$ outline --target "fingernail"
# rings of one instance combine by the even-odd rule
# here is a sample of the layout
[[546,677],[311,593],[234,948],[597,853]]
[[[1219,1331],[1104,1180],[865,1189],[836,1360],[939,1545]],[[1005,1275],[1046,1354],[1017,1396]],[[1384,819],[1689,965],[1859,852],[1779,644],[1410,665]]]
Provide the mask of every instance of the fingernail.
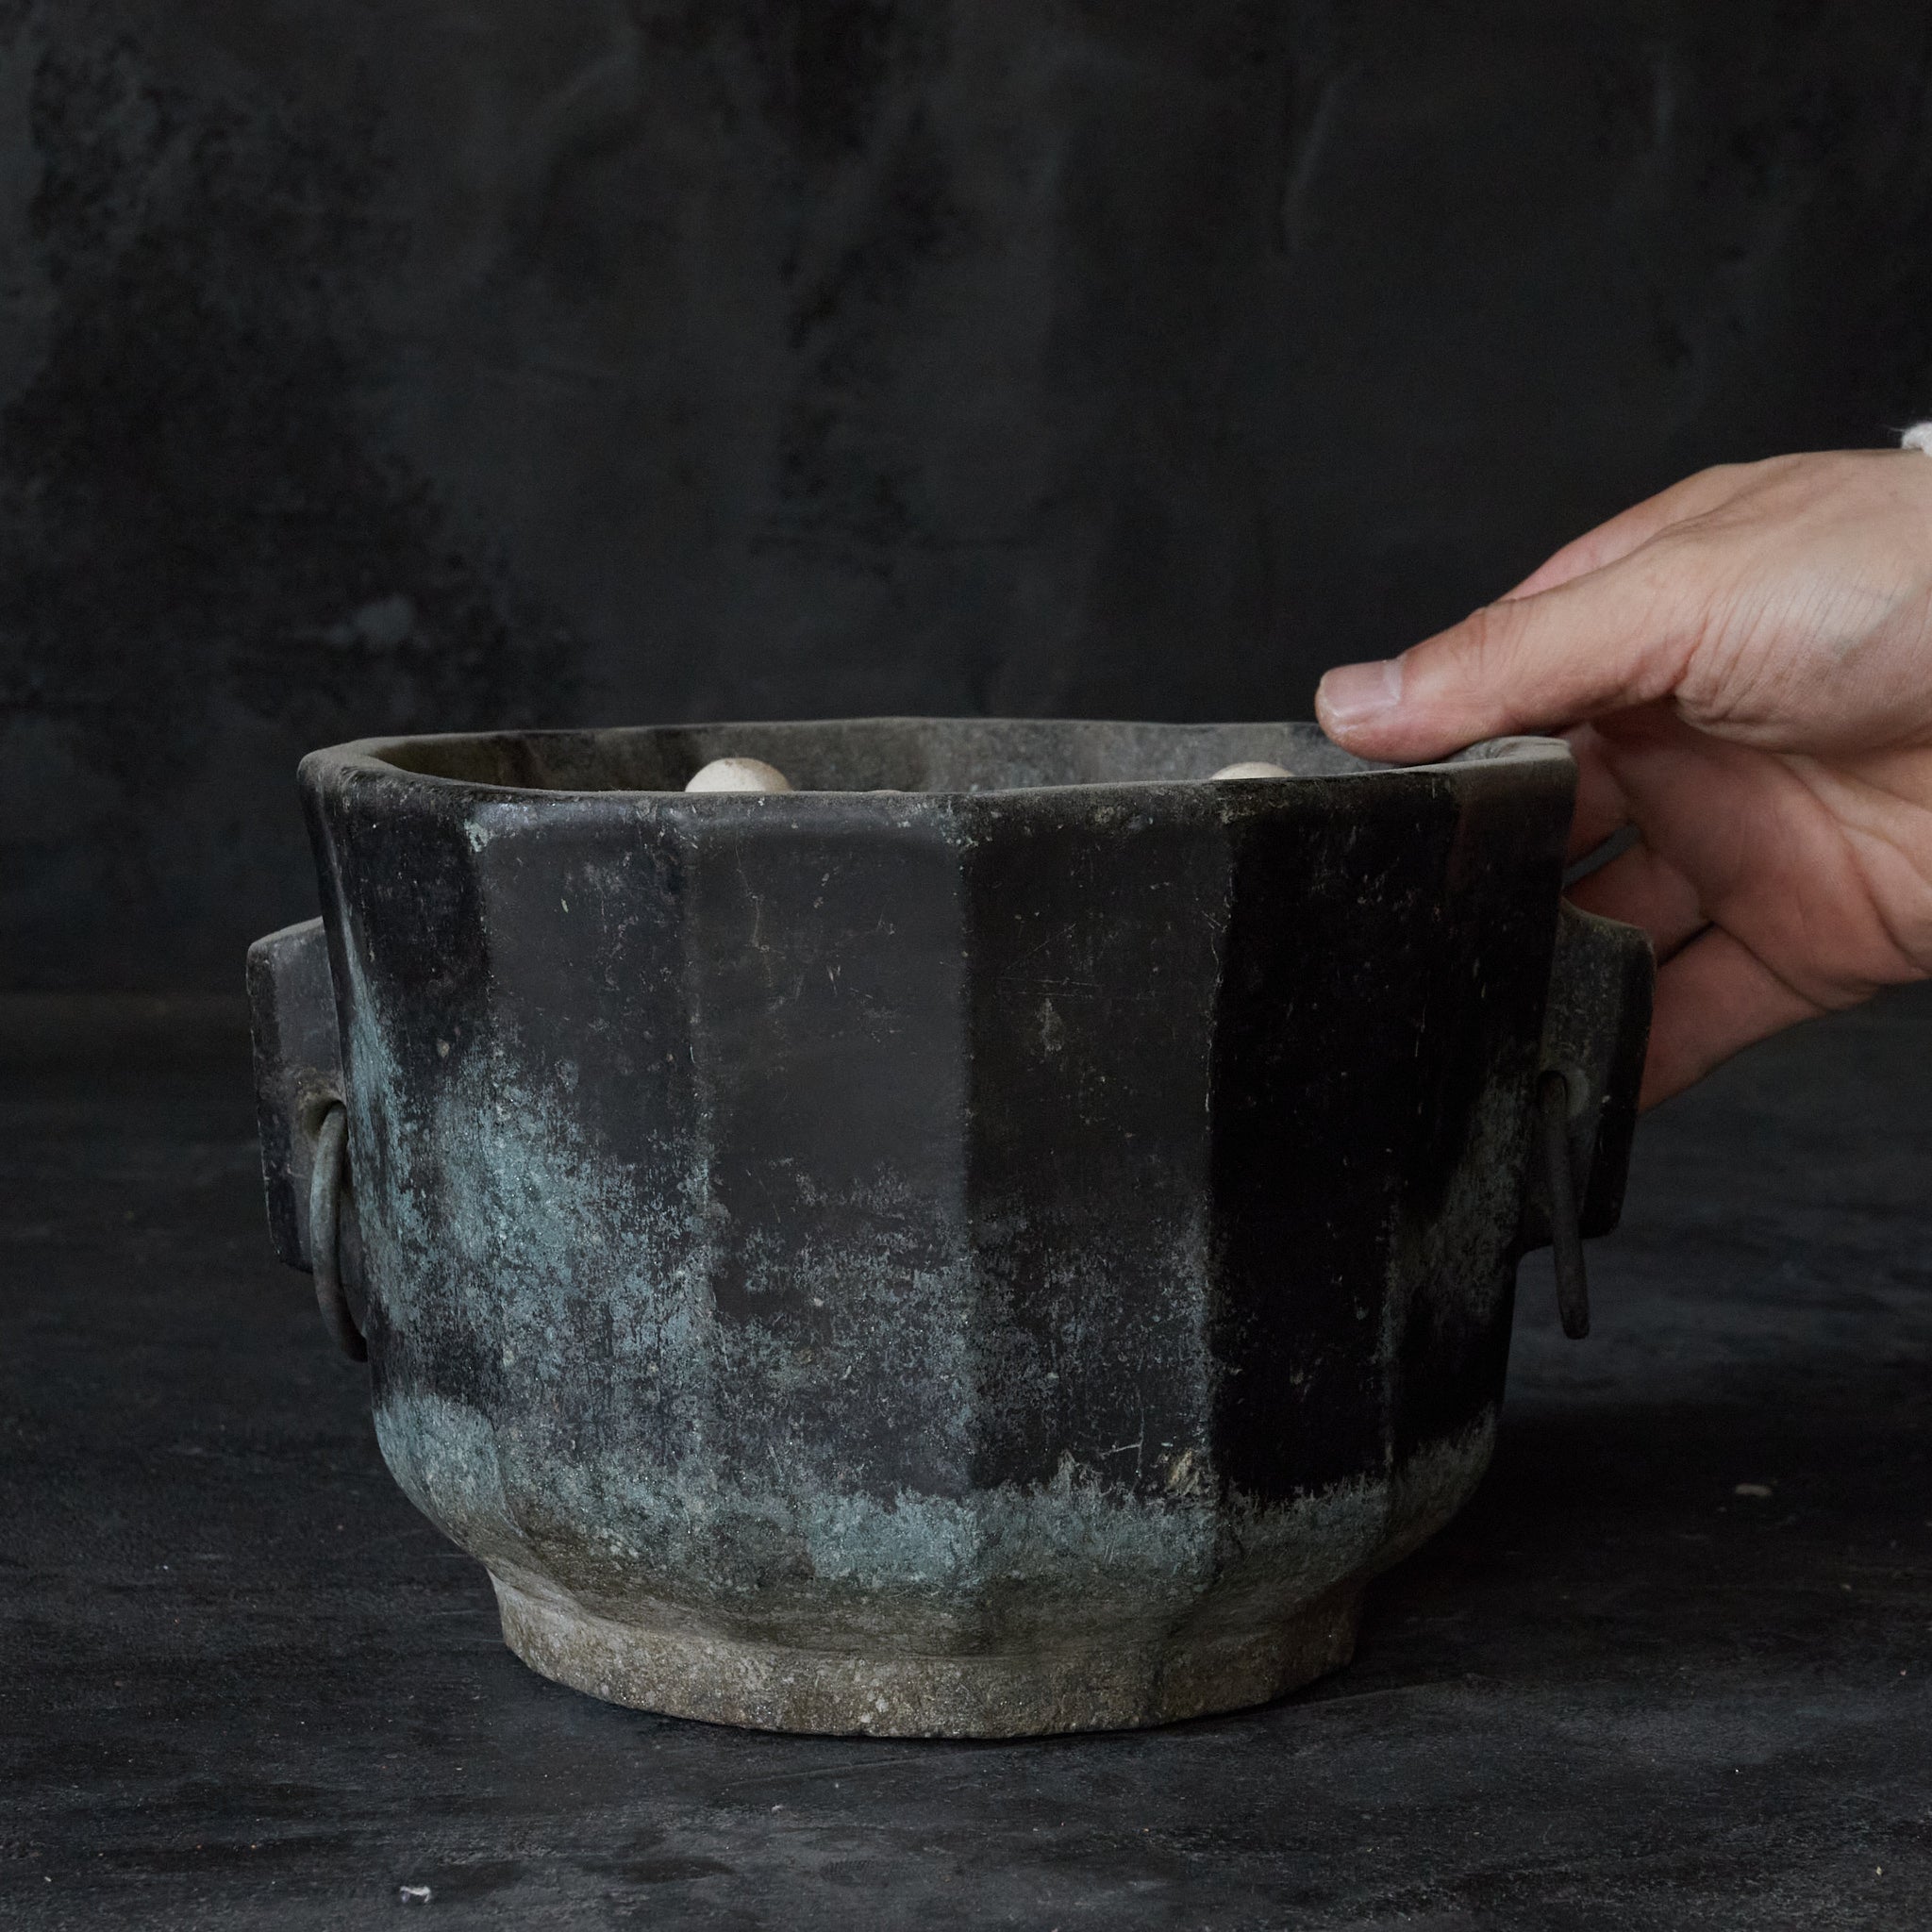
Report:
[[1402,666],[1399,658],[1335,667],[1324,675],[1318,689],[1317,707],[1324,724],[1345,730],[1370,722],[1400,706],[1402,691]]

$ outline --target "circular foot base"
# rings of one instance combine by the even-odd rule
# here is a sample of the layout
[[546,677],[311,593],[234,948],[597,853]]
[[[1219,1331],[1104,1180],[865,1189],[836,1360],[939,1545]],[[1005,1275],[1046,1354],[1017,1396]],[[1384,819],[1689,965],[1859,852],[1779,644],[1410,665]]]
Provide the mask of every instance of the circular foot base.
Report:
[[675,1716],[781,1731],[913,1737],[987,1738],[1140,1727],[1262,1704],[1342,1665],[1352,1654],[1359,1607],[1357,1592],[1336,1595],[1271,1629],[1230,1636],[1176,1636],[1156,1646],[1004,1655],[864,1656],[793,1648],[593,1615],[560,1598],[534,1594],[493,1576],[508,1645],[529,1666],[549,1678],[615,1703]]

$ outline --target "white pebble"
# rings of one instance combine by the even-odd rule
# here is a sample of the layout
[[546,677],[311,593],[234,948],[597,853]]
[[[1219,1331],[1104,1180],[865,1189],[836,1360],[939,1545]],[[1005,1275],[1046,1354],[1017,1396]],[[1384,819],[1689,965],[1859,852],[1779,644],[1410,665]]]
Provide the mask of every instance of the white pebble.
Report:
[[785,774],[770,764],[755,758],[726,757],[708,762],[686,782],[687,792],[786,792],[792,789]]
[[1233,763],[1212,774],[1209,781],[1273,778],[1286,778],[1293,775],[1290,771],[1280,765],[1265,761],[1251,760]]

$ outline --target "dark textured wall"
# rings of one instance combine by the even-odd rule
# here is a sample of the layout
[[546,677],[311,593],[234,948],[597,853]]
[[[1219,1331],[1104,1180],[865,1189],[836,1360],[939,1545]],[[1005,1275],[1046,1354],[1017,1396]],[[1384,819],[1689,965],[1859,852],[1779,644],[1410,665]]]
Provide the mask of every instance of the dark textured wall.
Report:
[[1932,14],[1922,2],[1193,0],[0,0],[0,980],[18,986],[232,987],[245,939],[312,908],[291,768],[305,747],[378,729],[916,709],[1197,717],[1300,714],[1324,661],[1398,646],[1492,592],[1575,528],[1698,463],[1795,446],[1874,441],[1932,402]]

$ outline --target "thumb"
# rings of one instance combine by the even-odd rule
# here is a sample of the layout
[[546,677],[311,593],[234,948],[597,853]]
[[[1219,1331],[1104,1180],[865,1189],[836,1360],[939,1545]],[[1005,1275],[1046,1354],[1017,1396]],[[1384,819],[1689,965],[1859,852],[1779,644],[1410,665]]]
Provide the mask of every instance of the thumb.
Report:
[[1657,558],[1641,552],[1551,589],[1493,603],[1392,660],[1336,667],[1323,678],[1316,699],[1317,718],[1332,740],[1358,755],[1405,763],[1435,758],[1479,740],[1511,733],[1551,731],[1666,696],[1678,683],[1696,641],[1697,623],[1661,579]]

